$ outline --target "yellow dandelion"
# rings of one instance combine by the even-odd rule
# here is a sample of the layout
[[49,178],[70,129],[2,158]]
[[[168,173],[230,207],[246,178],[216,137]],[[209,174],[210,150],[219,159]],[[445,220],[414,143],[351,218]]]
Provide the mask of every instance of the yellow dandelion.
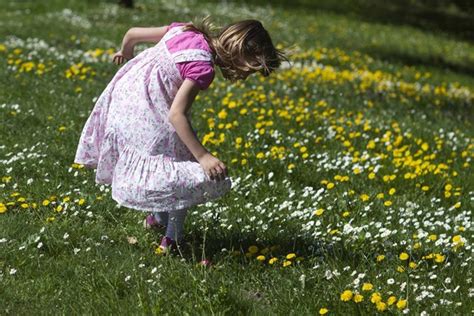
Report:
[[290,253],[286,255],[286,259],[290,260],[296,257],[296,254],[294,253]]
[[384,260],[385,259],[385,255],[381,254],[383,255],[379,255],[376,257],[376,261],[379,262]]
[[248,252],[252,254],[256,254],[259,250],[259,248],[257,246],[253,245],[252,245],[248,247]]
[[266,259],[264,255],[260,255],[256,257],[257,260],[261,262],[265,261]]
[[324,315],[328,313],[329,310],[326,308],[321,308],[319,311],[320,316],[321,315]]
[[399,255],[399,259],[403,261],[407,260],[409,257],[409,255],[407,253],[403,252]]
[[274,257],[272,257],[269,261],[268,263],[271,265],[273,265],[277,260],[278,262],[278,258]]
[[285,267],[286,267],[292,264],[292,261],[286,260],[284,260],[282,264],[284,268]]
[[353,292],[350,290],[346,290],[342,292],[340,296],[340,300],[345,301],[346,301],[346,302],[351,300],[353,296]]
[[362,288],[363,291],[369,291],[373,289],[373,284],[369,283],[363,283]]
[[401,310],[405,308],[407,304],[407,300],[400,299],[396,304],[397,308]]
[[376,309],[379,311],[385,311],[387,308],[387,304],[384,304],[386,303],[379,301],[381,302],[376,302]]
[[353,298],[354,302],[359,303],[363,301],[364,299],[364,297],[360,294],[355,294]]
[[396,297],[394,296],[390,296],[387,300],[387,305],[391,306],[392,305],[397,301]]
[[323,214],[324,213],[324,209],[320,208],[321,209],[317,209],[314,213],[315,215],[319,216]]
[[435,254],[435,262],[440,263],[441,263],[445,260],[445,256],[441,254]]
[[371,302],[375,304],[382,301],[382,299],[381,295],[377,292],[373,293],[372,292],[371,298]]

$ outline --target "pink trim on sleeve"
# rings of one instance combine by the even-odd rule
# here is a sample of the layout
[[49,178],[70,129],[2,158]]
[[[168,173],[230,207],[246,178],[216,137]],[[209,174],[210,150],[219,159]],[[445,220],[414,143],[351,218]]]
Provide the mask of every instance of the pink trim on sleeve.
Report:
[[[189,79],[195,81],[199,86],[201,90],[207,89],[212,82],[215,76],[214,66],[212,62],[204,61],[192,61],[190,62],[184,62],[176,64],[179,71],[183,79]],[[166,45],[171,53],[186,49],[201,49],[209,52],[211,51],[209,45],[202,34],[194,32],[184,32],[166,41]],[[167,31],[174,27],[185,25],[188,23],[178,22],[173,22],[168,26]]]

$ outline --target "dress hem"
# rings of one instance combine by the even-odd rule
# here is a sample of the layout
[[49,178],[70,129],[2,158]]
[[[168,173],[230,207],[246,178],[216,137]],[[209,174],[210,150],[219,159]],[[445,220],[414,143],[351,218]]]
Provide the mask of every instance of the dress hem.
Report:
[[179,210],[183,209],[187,209],[194,206],[208,202],[206,201],[208,200],[198,203],[183,202],[176,204],[179,206],[175,207],[142,207],[138,208],[138,207],[132,204],[126,202],[122,200],[113,194],[112,195],[112,199],[116,201],[119,205],[119,206],[123,206],[132,209],[143,212],[167,212]]

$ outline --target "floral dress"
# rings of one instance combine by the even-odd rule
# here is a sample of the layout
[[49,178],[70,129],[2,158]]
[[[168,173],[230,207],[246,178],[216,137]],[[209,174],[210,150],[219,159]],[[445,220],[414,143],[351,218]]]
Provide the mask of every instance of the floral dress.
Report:
[[[154,46],[143,51],[121,67],[99,97],[83,129],[74,161],[96,170],[95,182],[112,185],[112,198],[121,205],[141,211],[170,211],[187,208],[221,197],[231,189],[232,183],[229,177],[219,181],[210,179],[184,143],[182,142],[168,118],[169,109],[178,90],[184,80],[178,67],[182,63],[201,61],[214,61],[211,52],[201,49],[187,49],[171,52],[165,43],[184,32],[180,25],[170,28],[161,40]],[[190,121],[190,111],[186,114]]]

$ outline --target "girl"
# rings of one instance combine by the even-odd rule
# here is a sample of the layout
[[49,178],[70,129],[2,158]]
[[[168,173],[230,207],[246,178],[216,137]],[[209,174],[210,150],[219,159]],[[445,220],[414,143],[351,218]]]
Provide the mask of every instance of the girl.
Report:
[[[168,26],[144,28],[131,28],[124,36],[121,48],[113,57],[113,62],[119,65],[128,61],[115,75],[98,99],[83,129],[74,162],[96,169],[95,182],[112,184],[112,198],[121,205],[138,210],[152,212],[146,218],[144,223],[147,228],[167,228],[159,247],[165,253],[182,239],[185,215],[190,207],[222,196],[230,190],[231,184],[225,164],[206,150],[200,142],[190,124],[190,108],[199,91],[207,89],[214,79],[214,64],[219,67],[224,78],[233,81],[244,78],[257,71],[267,76],[278,67],[283,59],[287,60],[283,53],[273,46],[270,36],[258,20],[246,20],[231,24],[223,28],[216,34],[211,33],[212,25],[207,16],[198,27],[188,23],[175,22]],[[157,44],[134,57],[134,46],[140,42],[153,42]]]

